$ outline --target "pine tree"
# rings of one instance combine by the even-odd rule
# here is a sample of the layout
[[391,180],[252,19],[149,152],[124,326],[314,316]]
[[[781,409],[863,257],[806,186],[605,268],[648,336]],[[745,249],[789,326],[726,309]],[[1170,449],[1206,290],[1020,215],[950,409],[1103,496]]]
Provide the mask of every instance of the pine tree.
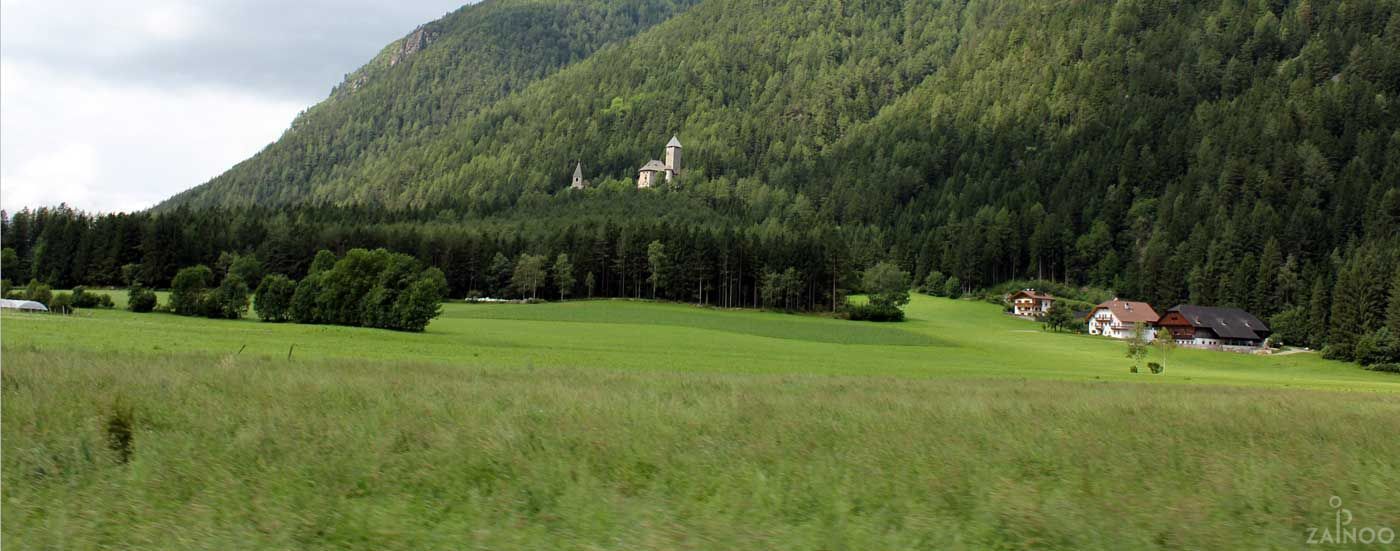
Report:
[[1238,259],[1229,279],[1229,297],[1225,304],[1248,310],[1254,309],[1255,283],[1254,279],[1259,266],[1258,261],[1252,253],[1247,253],[1242,259]]
[[512,265],[510,261],[502,252],[497,251],[488,269],[488,274],[492,279],[492,289],[490,289],[491,296],[502,297],[508,293],[512,279]]
[[1312,288],[1309,304],[1309,328],[1307,342],[1312,348],[1321,349],[1327,342],[1327,334],[1329,326],[1330,301],[1325,279],[1319,275]]
[[1301,304],[1298,295],[1300,288],[1300,278],[1298,272],[1298,266],[1297,257],[1290,254],[1277,274],[1277,281],[1272,298],[1276,306],[1276,311],[1282,311],[1290,307]]
[[1339,273],[1333,298],[1328,339],[1329,357],[1350,360],[1354,359],[1355,346],[1360,337],[1380,326],[1385,317],[1385,297],[1389,293],[1381,276],[1376,253],[1363,248],[1353,252]]
[[1400,335],[1400,270],[1396,270],[1396,272],[1390,287],[1390,291],[1389,302],[1387,310],[1387,325],[1392,335]]
[[1259,259],[1257,274],[1254,279],[1254,287],[1250,308],[1255,314],[1264,317],[1270,316],[1278,311],[1281,306],[1276,295],[1278,291],[1280,270],[1283,264],[1283,259],[1278,240],[1270,236]]
[[1359,337],[1360,313],[1364,299],[1360,294],[1363,288],[1355,265],[1350,263],[1338,275],[1330,312],[1327,345],[1328,356],[1337,359],[1349,360],[1353,359],[1354,345]]

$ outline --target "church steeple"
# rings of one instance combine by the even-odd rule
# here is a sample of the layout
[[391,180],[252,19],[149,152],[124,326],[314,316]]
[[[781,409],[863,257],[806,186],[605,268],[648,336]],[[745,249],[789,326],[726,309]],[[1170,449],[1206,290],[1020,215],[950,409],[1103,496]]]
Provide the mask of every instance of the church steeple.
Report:
[[582,189],[586,187],[586,182],[584,181],[581,162],[578,162],[573,173],[571,184],[571,189]]

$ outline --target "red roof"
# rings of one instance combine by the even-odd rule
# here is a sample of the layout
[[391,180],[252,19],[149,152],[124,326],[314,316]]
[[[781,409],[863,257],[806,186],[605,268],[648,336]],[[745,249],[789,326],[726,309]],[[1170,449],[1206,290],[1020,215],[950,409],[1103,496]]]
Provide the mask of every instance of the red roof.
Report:
[[1013,293],[1010,298],[1013,300],[1018,297],[1023,296],[1034,299],[1043,300],[1056,300],[1053,296],[1046,294],[1040,293],[1033,289],[1026,289]]
[[1095,307],[1094,312],[1107,307],[1119,321],[1126,324],[1137,323],[1156,323],[1161,316],[1148,304],[1144,302],[1124,301],[1116,298]]

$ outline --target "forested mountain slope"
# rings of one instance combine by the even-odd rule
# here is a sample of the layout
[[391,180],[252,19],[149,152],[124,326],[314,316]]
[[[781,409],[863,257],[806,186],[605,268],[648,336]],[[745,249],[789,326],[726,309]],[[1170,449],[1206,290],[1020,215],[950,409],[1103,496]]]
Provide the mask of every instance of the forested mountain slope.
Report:
[[1338,248],[1393,239],[1400,225],[1400,55],[1400,2],[1139,2],[1108,3],[1024,2],[964,12],[968,36],[948,65],[827,151],[827,178],[793,183],[822,201],[837,219],[870,221],[895,230],[911,263],[963,274],[979,285],[1020,275],[1073,278],[1156,300],[1243,301],[1246,294],[1282,293],[1248,300],[1263,309],[1289,302],[1300,288],[1260,280],[1257,265],[1325,263]]
[[426,24],[387,46],[372,60],[335,87],[329,98],[301,114],[278,141],[204,185],[180,194],[165,203],[204,207],[215,206],[283,205],[314,200],[313,189],[327,181],[338,181],[368,158],[401,150],[408,144],[440,139],[444,129],[499,99],[588,56],[607,44],[623,41],[689,7],[698,0],[489,0],[459,9],[441,19]]
[[[1379,154],[1394,146],[1397,112],[1391,105],[1400,77],[1395,2],[1114,2],[822,2],[709,0],[651,29],[679,8],[671,3],[619,2],[587,7],[546,3],[491,2],[465,9],[391,46],[305,117],[278,144],[207,185],[175,198],[170,204],[212,205],[351,204],[428,208],[450,206],[488,213],[513,206],[524,193],[558,191],[575,160],[583,160],[590,177],[627,179],[674,132],[682,135],[695,184],[713,177],[749,178],[827,201],[838,218],[888,223],[893,210],[910,204],[919,214],[953,207],[960,215],[1008,196],[1048,207],[1102,198],[1118,185],[1117,200],[1130,202],[1138,194],[1196,195],[1202,180],[1268,180],[1283,191],[1302,170],[1340,173],[1356,158],[1375,181],[1396,176]],[[388,66],[409,42],[437,36],[400,68]],[[579,58],[583,61],[535,82],[543,74]]]
[[[495,211],[512,206],[525,191],[553,192],[567,177],[573,161],[582,160],[590,178],[632,178],[638,166],[656,156],[671,133],[682,133],[693,181],[707,173],[753,176],[766,181],[770,169],[789,181],[793,168],[782,166],[791,152],[813,167],[818,153],[850,127],[875,115],[879,108],[915,86],[951,54],[956,44],[958,6],[909,3],[775,2],[710,0],[628,42],[609,48],[486,109],[460,117],[438,136],[371,150],[344,163],[345,169],[314,175],[305,186],[276,181],[277,169],[261,171],[268,181],[222,178],[173,200],[173,204],[216,205],[259,203],[375,204],[393,207],[465,206],[478,211]],[[277,160],[254,158],[253,164],[277,166]],[[288,194],[252,191],[271,187]]]

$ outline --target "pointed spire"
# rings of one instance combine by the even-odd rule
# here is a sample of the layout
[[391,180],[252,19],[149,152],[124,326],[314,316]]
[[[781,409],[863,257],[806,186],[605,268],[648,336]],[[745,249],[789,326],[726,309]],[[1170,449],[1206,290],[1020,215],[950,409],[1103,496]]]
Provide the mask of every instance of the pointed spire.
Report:
[[673,136],[670,140],[666,146],[668,148],[672,147],[681,148],[682,146],[677,136],[673,135]]
[[582,179],[582,174],[581,161],[576,166],[573,176],[574,179]]

